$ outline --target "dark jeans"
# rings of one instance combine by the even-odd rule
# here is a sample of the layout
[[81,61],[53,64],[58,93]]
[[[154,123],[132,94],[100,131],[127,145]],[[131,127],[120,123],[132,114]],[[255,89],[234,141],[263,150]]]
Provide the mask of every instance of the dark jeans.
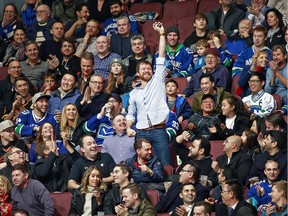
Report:
[[144,138],[150,141],[154,150],[155,154],[156,154],[163,164],[171,164],[171,159],[170,155],[169,146],[168,135],[165,129],[154,129],[152,130],[137,130],[136,137],[136,139],[143,138]]

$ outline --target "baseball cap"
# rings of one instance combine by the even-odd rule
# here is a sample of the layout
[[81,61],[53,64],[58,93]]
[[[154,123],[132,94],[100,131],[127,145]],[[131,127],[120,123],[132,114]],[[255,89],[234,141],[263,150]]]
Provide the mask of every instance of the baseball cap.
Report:
[[48,100],[50,99],[50,95],[45,95],[44,93],[40,92],[39,92],[35,94],[32,99],[32,104],[36,104],[34,103],[38,101],[37,100],[44,97],[45,98]]
[[10,120],[6,120],[0,123],[0,132],[1,132],[8,128],[13,127],[14,127],[14,125],[12,121]]

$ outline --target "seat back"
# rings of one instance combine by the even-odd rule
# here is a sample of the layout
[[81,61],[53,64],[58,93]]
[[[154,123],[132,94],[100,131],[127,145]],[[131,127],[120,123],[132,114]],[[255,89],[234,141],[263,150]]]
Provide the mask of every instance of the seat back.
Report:
[[146,40],[146,45],[148,49],[150,54],[151,54],[153,57],[156,52],[156,45],[154,41],[152,40]]
[[164,165],[164,176],[165,174],[164,179],[165,179],[170,176],[174,174],[174,171],[172,166],[168,164],[164,164],[163,167]]
[[282,107],[282,97],[281,99],[280,95],[276,94],[272,94],[272,95],[276,102],[277,108],[279,111]]
[[173,1],[165,3],[163,10],[163,20],[173,20],[176,22],[177,22],[183,18],[194,18],[195,14],[196,16],[197,9],[197,5],[196,1],[192,0],[190,1],[183,1],[181,2],[177,1]]
[[163,15],[163,7],[161,3],[159,2],[147,2],[145,3],[136,3],[132,4],[130,8],[129,13],[131,15],[135,14],[139,12],[144,12],[151,11],[159,13],[157,19],[162,19]]
[[[152,26],[155,21],[151,20],[152,21],[147,21],[143,24],[142,29],[142,34],[145,38],[148,41],[154,41],[155,45],[159,40],[159,33],[153,29],[153,26]],[[175,24],[176,23],[172,20],[161,20],[162,23],[165,29],[166,29],[171,26],[174,26]]]
[[177,23],[180,35],[180,42],[182,42],[194,31],[194,27],[193,22],[194,22],[194,18],[183,18]]
[[54,204],[54,216],[68,216],[71,205],[72,195],[70,192],[62,192],[60,193],[50,193],[50,196]]
[[243,186],[242,191],[243,196],[246,201],[247,197],[249,190],[247,187]]
[[214,10],[218,7],[220,6],[220,5],[218,0],[200,0],[200,3],[199,1],[197,12],[200,13],[204,13],[209,12]]
[[214,141],[210,141],[211,146],[211,150],[210,153],[212,156],[212,160],[216,160],[217,157],[223,154],[223,144],[224,140],[212,140]]
[[0,80],[3,80],[7,77],[8,73],[8,67],[0,67]]
[[194,97],[188,97],[190,98],[186,98],[191,107],[192,107]]
[[156,205],[160,200],[160,195],[158,191],[156,190],[154,190],[150,189],[146,191],[148,196],[149,196],[151,203],[153,206],[157,206]]

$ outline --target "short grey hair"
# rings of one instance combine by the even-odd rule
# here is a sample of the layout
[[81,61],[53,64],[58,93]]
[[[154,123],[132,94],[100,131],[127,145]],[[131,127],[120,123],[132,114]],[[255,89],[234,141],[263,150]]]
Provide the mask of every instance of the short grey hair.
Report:
[[146,43],[144,36],[140,34],[135,34],[137,35],[132,36],[130,40],[131,44],[133,44],[131,43],[135,40],[141,40],[145,45]]

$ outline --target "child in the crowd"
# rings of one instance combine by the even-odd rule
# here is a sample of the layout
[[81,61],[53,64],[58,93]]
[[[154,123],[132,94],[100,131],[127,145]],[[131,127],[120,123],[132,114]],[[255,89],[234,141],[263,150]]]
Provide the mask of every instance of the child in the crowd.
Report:
[[119,95],[123,95],[123,94],[132,90],[132,77],[125,77],[125,72],[123,63],[121,59],[116,58],[111,61],[109,65],[110,71],[110,73],[108,79],[106,80],[105,87],[106,85],[105,92],[109,94],[110,94],[114,93]]
[[166,82],[166,90],[167,100],[167,104],[170,110],[175,113],[178,118],[179,123],[186,119],[189,119],[193,112],[191,107],[185,98],[177,96],[179,90],[178,87],[178,83],[173,79],[171,79]]
[[43,85],[40,89],[40,92],[42,92],[47,95],[49,95],[55,90],[59,87],[56,81],[56,75],[52,73],[48,73],[44,75],[43,80]]
[[220,60],[223,65],[227,67],[229,67],[230,66],[232,61],[232,57],[229,51],[225,48],[224,44],[224,40],[221,36],[219,31],[215,30],[211,30],[207,35],[207,40],[209,44],[210,48],[217,48],[217,50],[220,56]]
[[205,57],[204,55],[205,51],[209,48],[209,44],[207,40],[205,39],[201,39],[196,42],[196,47],[197,55],[194,55],[194,69],[196,70],[201,69],[205,64],[205,60],[204,62]]

